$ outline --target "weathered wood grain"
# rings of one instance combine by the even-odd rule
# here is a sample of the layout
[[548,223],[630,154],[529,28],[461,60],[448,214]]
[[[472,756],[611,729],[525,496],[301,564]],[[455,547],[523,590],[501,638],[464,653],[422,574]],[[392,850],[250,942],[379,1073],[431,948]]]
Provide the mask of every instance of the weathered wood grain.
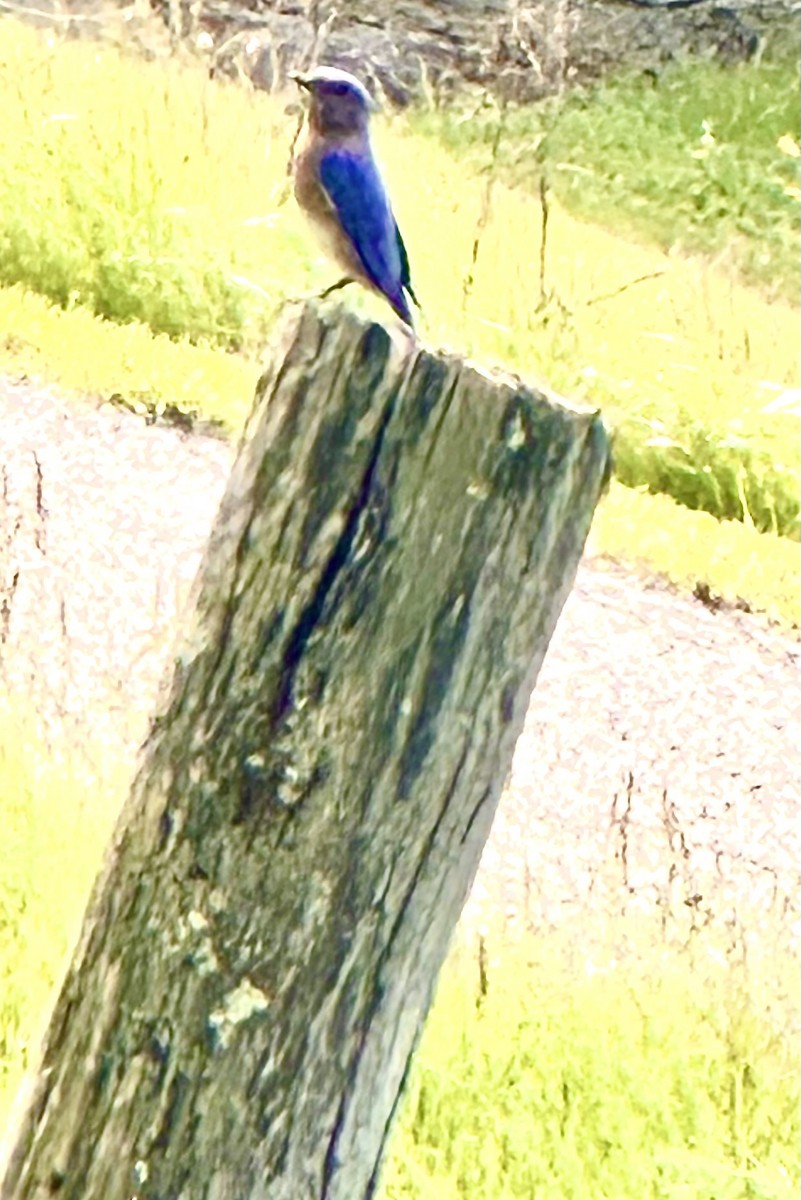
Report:
[[63,1200],[355,1200],[372,1195],[384,1143],[437,974],[481,853],[540,663],[571,583],[608,465],[607,441],[598,416],[548,399],[515,381],[494,380],[456,359],[394,346],[385,330],[334,309],[309,307],[288,317],[257,397],[201,571],[184,647],[88,911],[80,943],[46,1036],[42,1065],[7,1151],[2,1200],[59,1197]]

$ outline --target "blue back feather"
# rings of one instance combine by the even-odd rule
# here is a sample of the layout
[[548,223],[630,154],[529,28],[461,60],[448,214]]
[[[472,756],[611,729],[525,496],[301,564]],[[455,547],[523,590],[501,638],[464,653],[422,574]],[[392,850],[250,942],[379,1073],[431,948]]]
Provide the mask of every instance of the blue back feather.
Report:
[[411,315],[403,291],[404,286],[409,287],[408,262],[386,192],[376,166],[371,157],[340,149],[330,149],[320,159],[319,173],[322,186],[335,208],[341,227],[352,244],[369,279],[387,298],[402,318],[411,324]]

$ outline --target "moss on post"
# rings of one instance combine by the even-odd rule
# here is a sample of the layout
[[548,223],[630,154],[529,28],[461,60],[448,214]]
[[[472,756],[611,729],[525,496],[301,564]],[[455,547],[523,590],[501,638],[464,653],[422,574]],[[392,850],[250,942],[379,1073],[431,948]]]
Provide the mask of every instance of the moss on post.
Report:
[[88,910],[81,940],[47,1033],[41,1066],[7,1152],[2,1200],[57,1196],[62,1200],[356,1199],[371,1196],[393,1113],[447,944],[479,860],[540,663],[572,580],[609,461],[606,438],[596,413],[574,410],[512,381],[492,379],[465,363],[413,348],[401,355],[383,328],[330,308],[308,307],[287,320],[257,396],[199,578],[186,642]]

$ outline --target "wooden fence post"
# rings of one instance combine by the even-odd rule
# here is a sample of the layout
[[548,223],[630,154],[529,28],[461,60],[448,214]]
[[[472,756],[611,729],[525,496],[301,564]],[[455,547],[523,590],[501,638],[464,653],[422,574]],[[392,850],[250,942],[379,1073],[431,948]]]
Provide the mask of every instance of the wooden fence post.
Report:
[[393,1113],[442,960],[478,863],[541,661],[573,576],[610,460],[600,418],[420,348],[401,355],[383,328],[333,308],[308,306],[289,315],[263,378],[200,573],[185,643],[162,714],[155,719],[45,1039],[43,1058],[7,1145],[1,1200],[357,1200],[372,1196]]

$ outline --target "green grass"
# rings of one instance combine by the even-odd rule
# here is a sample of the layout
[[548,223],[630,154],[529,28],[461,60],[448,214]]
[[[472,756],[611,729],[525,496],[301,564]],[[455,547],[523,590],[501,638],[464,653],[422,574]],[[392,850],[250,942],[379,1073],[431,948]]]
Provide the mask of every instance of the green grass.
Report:
[[680,418],[668,426],[662,416],[644,414],[619,418],[615,426],[615,473],[620,482],[632,488],[644,487],[654,494],[664,494],[689,508],[704,511],[720,519],[737,519],[756,529],[799,539],[798,475],[796,470],[772,459],[767,453],[754,450],[749,441],[734,429],[715,431],[683,411]]
[[710,591],[710,598],[763,613],[786,628],[798,628],[801,612],[798,546],[788,539],[761,533],[737,521],[720,521],[705,512],[689,512],[667,496],[634,491],[615,482],[597,509],[588,544],[588,555],[601,555],[639,567],[646,574],[656,571],[683,590]]
[[[241,432],[260,371],[259,359],[225,353],[218,349],[153,335],[149,328],[133,322],[122,326],[93,317],[84,307],[64,311],[40,297],[19,287],[0,290],[0,326],[6,333],[0,341],[0,371],[47,378],[77,395],[122,396],[135,407],[156,412],[192,412]],[[686,590],[701,584],[729,603],[743,603],[786,626],[798,626],[800,613],[798,546],[784,537],[760,533],[742,522],[718,521],[706,512],[691,512],[664,495],[652,495],[614,483],[596,512],[587,553],[633,562],[645,571],[658,572]]]
[[508,183],[536,190],[543,172],[561,203],[588,219],[628,233],[632,230],[664,247],[708,255],[724,262],[744,279],[797,302],[801,278],[799,262],[799,61],[795,56],[730,67],[696,61],[668,64],[655,76],[637,74],[572,91],[566,96],[540,105],[509,109],[500,114],[489,105],[471,114],[446,109],[418,114],[414,126],[478,165],[497,142],[497,170]]
[[79,928],[83,908],[126,783],[102,746],[75,748],[60,742],[48,746],[25,699],[0,693],[0,909],[0,1129],[25,1070],[35,1058],[37,1042],[57,983]]
[[150,327],[135,321],[122,325],[96,317],[83,305],[65,310],[18,284],[11,288],[0,288],[0,371],[49,380],[78,395],[122,398],[133,406],[159,411],[176,409],[221,423],[239,433],[248,414],[259,373],[258,359],[223,352],[217,347],[154,334]]
[[[798,313],[789,302],[798,265],[792,158],[775,143],[798,129],[791,71],[768,64],[721,75],[712,67],[666,69],[656,87],[630,80],[567,100],[561,116],[544,109],[549,141],[540,145],[531,112],[507,114],[505,141],[493,171],[519,187],[490,180],[492,115],[466,128],[444,113],[385,121],[375,132],[425,305],[423,337],[600,405],[617,432],[618,472],[636,489],[615,483],[595,516],[589,551],[629,560],[798,624],[798,545],[765,529],[797,533],[797,422],[775,400],[798,386]],[[597,912],[571,939],[546,932],[517,945],[492,939],[488,994],[477,1001],[475,957],[462,946],[447,967],[416,1062],[384,1179],[382,1200],[505,1200],[577,1197],[784,1200],[798,1192],[797,952],[781,937],[743,971],[741,938],[716,929],[665,944],[653,927],[634,945],[627,920]],[[281,302],[333,279],[288,198],[285,157],[296,125],[278,100],[219,85],[174,64],[143,64],[114,51],[73,43],[50,47],[32,31],[3,20],[0,42],[0,369],[46,377],[80,393],[113,395],[159,410],[175,406],[241,429],[259,371],[260,348]],[[0,714],[0,1122],[8,1111],[72,939],[126,780],[106,749],[44,743],[23,700],[3,697]],[[531,188],[540,160],[547,161],[552,195],[543,280],[539,279],[542,211]],[[701,253],[692,260],[645,244],[648,239]],[[384,318],[382,307],[355,292],[347,302]],[[702,142],[702,120],[709,121],[716,142]],[[604,951],[618,933],[628,948]]]
[[[587,913],[579,928],[530,933],[515,942],[500,934],[487,934],[483,989],[472,938],[465,929],[448,961],[415,1062],[383,1177],[381,1200],[586,1200],[677,1200],[790,1200],[798,1191],[799,1086],[797,957],[789,930],[769,913],[752,914],[762,931],[746,957],[744,934],[731,920],[729,904],[704,896],[716,918],[689,934],[688,910],[679,905],[663,932],[659,916],[625,915],[613,903]],[[125,771],[104,748],[45,744],[26,706],[5,696],[0,703],[0,1052],[0,1128],[6,1119],[25,1070],[35,1063],[37,1041],[124,789]]]
[[4,116],[0,129],[0,278],[7,284],[22,283],[65,307],[84,305],[98,315],[120,322],[140,321],[156,332],[235,347],[262,336],[284,287],[273,289],[263,271],[255,288],[248,276],[249,268],[266,254],[282,277],[281,255],[264,235],[262,221],[281,182],[279,169],[271,169],[266,187],[262,163],[252,172],[251,161],[265,158],[273,130],[236,90],[210,85],[202,74],[143,65],[109,50],[98,52],[83,44],[64,44],[54,50],[32,31],[4,19],[0,55],[0,94]]
[[536,938],[505,952],[497,966],[489,969],[487,995],[480,999],[476,963],[463,954],[448,966],[419,1050],[384,1178],[382,1200],[513,1200],[603,1200],[736,1200],[789,1200],[798,1190],[798,1053],[789,1029],[780,1033],[765,1017],[761,997],[730,961],[692,959],[686,950],[665,951],[648,962],[623,959],[592,975],[575,958],[553,950],[547,938]]
[[[377,136],[425,305],[424,338],[547,381],[559,391],[600,404],[617,434],[621,477],[694,507],[797,538],[799,449],[793,417],[767,403],[797,386],[797,312],[740,287],[728,273],[625,241],[552,205],[545,250],[546,278],[540,280],[541,210],[525,187],[511,192],[485,173],[504,174],[485,143],[482,121],[454,125],[463,143],[472,127],[469,162],[459,163],[404,118],[379,124]],[[137,321],[175,339],[257,352],[282,300],[331,281],[332,269],[319,257],[289,197],[285,163],[297,122],[277,99],[209,82],[201,72],[168,64],[150,64],[75,43],[52,47],[33,32],[4,20],[0,68],[0,281],[25,284],[67,309],[81,306],[117,322]],[[680,106],[678,95],[714,97],[716,87],[738,89],[745,114],[726,143],[738,165],[746,158],[742,133],[754,113],[745,100],[753,91],[763,109],[770,94],[777,112],[759,146],[786,129],[785,77],[754,66],[716,80],[713,68],[702,67],[644,94],[667,121]],[[627,108],[643,117],[650,110],[629,84],[613,85],[599,100],[567,99],[558,121],[546,116],[552,139],[579,114],[601,139],[611,114]],[[763,219],[762,198],[744,181],[732,201],[755,221],[754,245],[768,242],[778,218]],[[687,116],[676,134],[676,159],[696,165]],[[509,115],[509,153],[519,146],[533,116]],[[424,127],[448,140],[447,118],[433,113]],[[354,294],[347,302],[386,316],[378,303]],[[775,171],[795,163],[771,141]],[[634,160],[620,184],[636,192],[638,164]],[[546,159],[557,168],[562,147],[549,141]],[[780,210],[795,213],[794,203],[781,191]],[[545,144],[526,158],[542,158]]]

